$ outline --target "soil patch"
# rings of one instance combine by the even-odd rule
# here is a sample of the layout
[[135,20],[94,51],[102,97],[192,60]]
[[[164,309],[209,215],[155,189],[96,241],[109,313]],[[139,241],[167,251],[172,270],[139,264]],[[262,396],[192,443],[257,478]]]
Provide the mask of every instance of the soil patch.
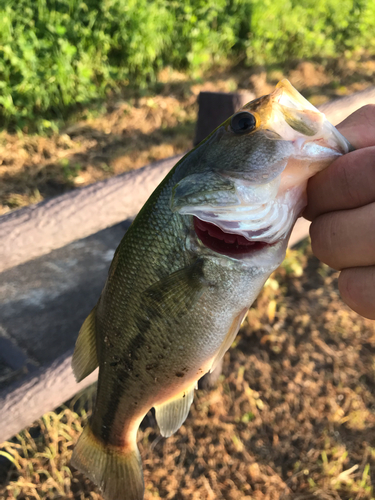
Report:
[[[197,391],[190,415],[180,430],[168,439],[161,438],[151,411],[145,419],[138,435],[139,446],[144,463],[146,490],[145,499],[206,500],[346,499],[372,499],[375,461],[375,398],[374,383],[375,323],[360,317],[342,303],[337,290],[337,273],[316,260],[306,240],[297,251],[290,251],[283,265],[269,280],[249,315],[234,344],[225,356],[223,376],[215,388],[209,391]],[[21,500],[48,499],[99,499],[98,491],[84,476],[68,466],[72,450],[86,418],[85,411],[79,416],[68,408],[47,415],[3,449],[16,459],[14,464],[8,463],[8,470],[0,488],[0,498]]]

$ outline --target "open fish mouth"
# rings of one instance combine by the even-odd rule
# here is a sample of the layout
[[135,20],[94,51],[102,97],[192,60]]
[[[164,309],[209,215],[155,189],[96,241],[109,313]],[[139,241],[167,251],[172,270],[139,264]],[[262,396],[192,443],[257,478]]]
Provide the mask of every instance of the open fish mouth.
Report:
[[[179,212],[193,217],[194,232],[204,246],[218,253],[237,258],[247,257],[264,249],[269,249],[287,238],[306,204],[306,182],[294,187],[290,187],[278,196],[274,196],[280,187],[280,178],[273,181],[274,187],[264,186],[263,193],[261,185],[254,188],[243,185],[236,191],[238,204],[211,207],[207,205],[184,207]],[[246,199],[257,196],[259,203],[247,204]]]
[[[278,244],[288,239],[294,225],[306,205],[306,188],[307,180],[296,186],[289,186],[285,191],[274,197],[273,192],[280,190],[280,178],[274,180],[274,187],[265,189],[263,198],[260,185],[254,192],[243,186],[241,192],[237,191],[238,205],[213,207],[205,206],[185,207],[181,212],[192,216],[194,230],[198,238],[204,246],[217,253],[239,259],[248,258],[265,250],[276,249]],[[253,196],[255,192],[262,202],[251,205],[246,204],[246,198]],[[289,179],[285,179],[282,184],[289,183]]]
[[250,240],[241,235],[242,234],[225,232],[214,224],[200,219],[194,216],[193,219],[194,229],[197,236],[204,246],[217,253],[231,257],[239,258],[239,257],[253,254],[266,248],[272,246],[276,243],[267,243],[266,241],[256,240]]

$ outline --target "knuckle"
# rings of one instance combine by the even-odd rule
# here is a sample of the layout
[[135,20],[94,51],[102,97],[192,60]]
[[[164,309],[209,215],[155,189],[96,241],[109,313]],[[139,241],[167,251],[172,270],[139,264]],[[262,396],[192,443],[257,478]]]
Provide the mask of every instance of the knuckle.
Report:
[[344,302],[352,309],[358,313],[358,305],[363,303],[363,296],[362,298],[363,289],[365,286],[363,273],[358,272],[358,268],[345,268],[340,274],[338,281],[338,286],[340,294]]
[[363,115],[370,124],[375,126],[375,104],[365,104],[361,109]]
[[358,277],[355,268],[348,268],[350,269],[345,269],[340,273],[338,281],[338,287],[340,295],[345,304],[346,304],[353,310],[357,312],[358,306],[358,302],[361,302],[361,289],[358,290]]
[[338,281],[338,286],[340,294],[343,300],[347,303],[352,302],[351,297],[356,295],[353,289],[355,283],[353,280],[353,269],[351,268],[349,269],[345,269],[340,273]]
[[350,157],[346,157],[342,164],[340,180],[342,182],[340,187],[345,199],[347,204],[351,206],[359,206],[361,203],[361,195],[357,188],[357,183],[354,178],[356,173]]
[[375,104],[367,104],[358,110],[359,117],[362,124],[363,131],[366,138],[362,146],[367,146],[375,145],[372,136],[374,132],[375,126]]
[[333,214],[324,214],[313,221],[310,227],[310,233],[312,249],[315,256],[323,262],[336,269],[340,269],[338,259],[335,250],[335,241],[336,233]]
[[344,269],[340,274],[338,280],[338,287],[342,300],[349,305],[351,293],[350,292],[350,276],[348,276],[349,269]]
[[348,268],[343,270],[340,274],[338,282],[338,286],[340,294],[343,300],[352,310],[365,317],[371,319],[375,319],[375,267],[371,267],[369,268]]

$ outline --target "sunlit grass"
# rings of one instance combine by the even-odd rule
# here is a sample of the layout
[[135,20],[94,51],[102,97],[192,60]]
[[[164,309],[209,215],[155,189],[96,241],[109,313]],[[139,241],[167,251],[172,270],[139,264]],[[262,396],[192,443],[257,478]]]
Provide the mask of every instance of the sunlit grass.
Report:
[[[5,486],[0,486],[0,498],[23,500],[37,500],[44,499],[49,500],[81,498],[97,498],[94,493],[90,496],[83,497],[83,491],[78,492],[78,496],[74,494],[77,473],[70,470],[69,463],[73,448],[92,410],[93,397],[96,389],[95,384],[79,394],[65,406],[56,411],[48,412],[32,426],[24,430],[11,440],[0,444],[0,455],[7,460]],[[77,489],[82,490],[82,485]]]
[[[31,428],[25,430],[16,436],[14,440],[2,444],[0,455],[8,459],[13,465],[8,472],[8,483],[2,493],[10,498],[21,499],[43,499],[74,498],[71,490],[73,475],[68,466],[73,446],[82,430],[83,425],[87,417],[84,411],[79,414],[68,408],[64,408],[58,413],[50,412],[45,415]],[[31,433],[36,433],[37,437],[32,437]]]

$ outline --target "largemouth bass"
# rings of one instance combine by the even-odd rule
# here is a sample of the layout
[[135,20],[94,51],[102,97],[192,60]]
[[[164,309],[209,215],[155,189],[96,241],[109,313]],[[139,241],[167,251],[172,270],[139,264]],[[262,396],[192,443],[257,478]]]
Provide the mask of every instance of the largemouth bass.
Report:
[[282,263],[293,226],[306,204],[306,185],[310,177],[327,166],[337,157],[351,150],[351,145],[324,116],[297,92],[287,80],[282,80],[271,94],[250,102],[220,126],[205,140],[178,162],[150,197],[132,224],[115,253],[104,288],[97,304],[81,328],[73,358],[73,369],[78,382],[99,366],[99,376],[95,409],[74,450],[72,464],[101,488],[104,498],[111,500],[142,500],[144,493],[142,466],[137,444],[137,430],[146,413],[153,407],[161,434],[166,437],[177,431],[188,415],[198,380],[217,365],[231,345],[249,308],[269,276]]

